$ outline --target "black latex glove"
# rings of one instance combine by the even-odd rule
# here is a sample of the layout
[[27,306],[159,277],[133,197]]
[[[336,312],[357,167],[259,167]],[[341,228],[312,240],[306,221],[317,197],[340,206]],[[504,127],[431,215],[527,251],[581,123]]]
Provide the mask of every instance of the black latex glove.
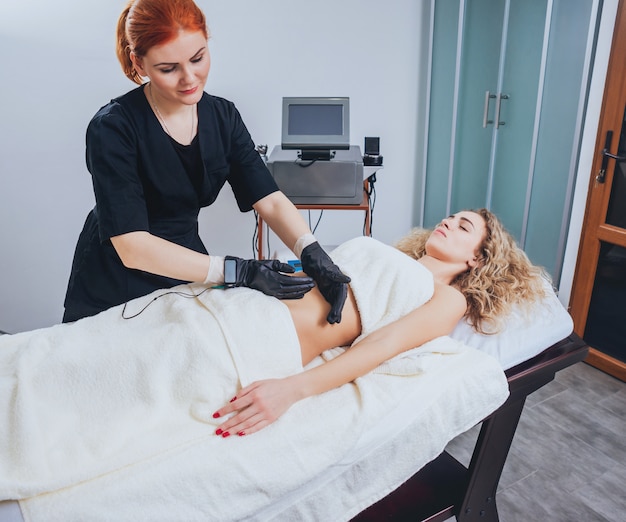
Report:
[[349,277],[343,274],[319,244],[317,241],[309,245],[302,250],[301,257],[302,268],[304,272],[312,277],[316,282],[320,291],[324,297],[331,305],[331,309],[327,317],[328,323],[332,324],[341,322],[341,316],[347,295],[347,285],[350,281]]
[[307,276],[298,277],[286,275],[295,271],[291,265],[275,260],[247,260],[226,255],[226,259],[234,259],[236,263],[236,279],[234,286],[243,286],[258,290],[268,295],[281,299],[300,299],[315,286],[312,278]]

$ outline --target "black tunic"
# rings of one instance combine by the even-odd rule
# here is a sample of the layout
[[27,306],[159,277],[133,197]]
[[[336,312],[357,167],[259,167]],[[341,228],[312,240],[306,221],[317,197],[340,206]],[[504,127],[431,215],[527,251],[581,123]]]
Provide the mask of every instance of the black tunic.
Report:
[[172,287],[181,281],[124,267],[110,241],[111,237],[134,231],[144,231],[199,252],[208,253],[198,234],[198,217],[200,209],[213,203],[226,181],[230,184],[241,212],[249,211],[254,203],[278,189],[255,147],[239,113],[232,102],[204,93],[198,104],[198,141],[203,172],[189,176],[171,139],[163,130],[145,98],[142,87],[138,87],[101,108],[88,125],[86,141],[86,163],[92,176],[96,205],[87,218],[77,244],[65,300],[64,322],[73,321],[159,289]]

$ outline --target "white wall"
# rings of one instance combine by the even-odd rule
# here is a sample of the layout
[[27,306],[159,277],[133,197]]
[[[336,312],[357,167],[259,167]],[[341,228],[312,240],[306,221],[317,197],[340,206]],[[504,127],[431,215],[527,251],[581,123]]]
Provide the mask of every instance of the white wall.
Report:
[[[114,52],[114,29],[125,0],[23,0],[0,2],[0,274],[0,330],[15,332],[46,326],[59,322],[73,251],[85,217],[94,202],[90,178],[84,164],[84,134],[87,122],[102,104],[134,87],[120,71]],[[256,143],[279,145],[282,96],[349,96],[351,100],[351,142],[362,146],[364,136],[380,136],[385,168],[378,176],[373,235],[386,242],[394,241],[413,225],[419,167],[420,108],[425,28],[424,2],[412,0],[318,0],[314,3],[294,0],[198,0],[207,15],[212,37],[210,43],[213,64],[206,91],[235,101]],[[252,257],[253,214],[239,214],[228,187],[213,206],[201,214],[201,232],[210,252]],[[335,244],[361,232],[361,212],[326,212],[316,235],[324,244]]]

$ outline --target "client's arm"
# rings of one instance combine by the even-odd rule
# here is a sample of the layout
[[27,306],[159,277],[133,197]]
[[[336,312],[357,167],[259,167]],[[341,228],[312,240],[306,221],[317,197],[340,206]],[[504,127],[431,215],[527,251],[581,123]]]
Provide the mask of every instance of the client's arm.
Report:
[[249,434],[259,430],[273,422],[294,403],[307,397],[321,393],[342,385],[370,372],[385,361],[405,351],[423,344],[437,337],[449,334],[466,311],[465,298],[454,288],[443,285],[436,285],[434,295],[427,303],[398,320],[373,332],[339,356],[324,364],[287,378],[258,381],[242,389],[233,401],[216,412],[215,418],[233,412],[239,412],[220,426],[216,433],[226,436],[230,434]]

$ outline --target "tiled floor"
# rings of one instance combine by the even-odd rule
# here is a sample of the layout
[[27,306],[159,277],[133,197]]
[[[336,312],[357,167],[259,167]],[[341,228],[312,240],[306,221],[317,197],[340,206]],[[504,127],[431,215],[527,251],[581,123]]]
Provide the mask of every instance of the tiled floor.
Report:
[[[497,499],[500,522],[522,522],[535,521],[558,522],[626,522],[626,384],[584,363],[578,363],[558,373],[555,380],[533,394],[527,400],[500,482]],[[452,441],[446,449],[464,464],[468,464],[471,451],[479,430],[474,429]]]

